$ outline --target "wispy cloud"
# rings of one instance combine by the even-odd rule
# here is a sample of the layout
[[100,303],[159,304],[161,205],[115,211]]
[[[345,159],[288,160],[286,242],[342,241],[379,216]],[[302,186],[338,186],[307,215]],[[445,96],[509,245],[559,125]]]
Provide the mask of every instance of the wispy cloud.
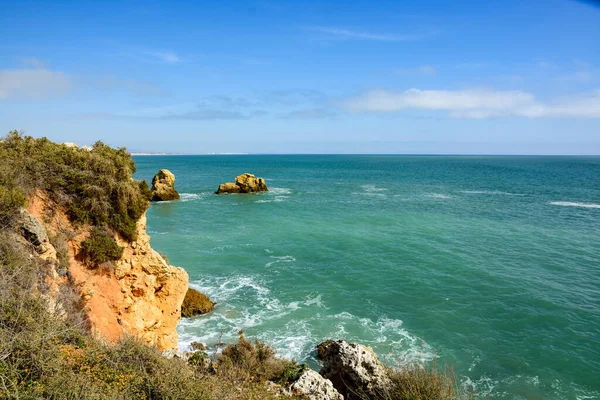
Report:
[[96,90],[111,91],[122,91],[136,96],[145,97],[158,97],[166,95],[169,92],[164,88],[157,84],[129,78],[121,78],[111,75],[104,75],[106,76],[92,77],[87,77],[82,79],[81,86],[87,86]]
[[311,30],[323,33],[332,38],[343,39],[370,40],[374,41],[397,42],[421,40],[437,33],[433,31],[422,34],[396,34],[378,33],[359,30],[355,30],[332,27],[325,27],[320,26],[316,27],[309,27]]
[[181,61],[180,57],[175,53],[170,51],[147,51],[146,54],[156,59],[161,62],[169,64],[173,64],[177,63]]
[[410,68],[397,68],[394,70],[396,73],[405,74],[414,74],[433,75],[437,74],[437,70],[438,69],[433,66],[429,65],[423,65],[419,66]]
[[246,112],[237,111],[214,109],[203,109],[199,108],[199,109],[187,112],[175,114],[170,114],[159,117],[158,119],[167,120],[244,120],[259,116],[265,115],[267,113],[261,110],[255,110],[245,113]]
[[285,113],[279,115],[278,117],[282,119],[321,119],[332,118],[337,115],[333,110],[325,108],[313,108],[309,109],[303,109],[295,110]]
[[547,102],[539,102],[532,93],[521,91],[466,90],[449,91],[445,90],[428,90],[411,89],[401,92],[381,90],[374,90],[346,100],[341,103],[342,108],[350,112],[379,113],[385,113],[396,112],[408,109],[416,109],[448,112],[449,117],[462,118],[481,119],[493,117],[502,117],[515,116],[532,118],[551,117],[565,117],[600,118],[600,90],[584,94],[580,94]]
[[34,57],[20,57],[19,59],[24,66],[31,67],[38,69],[42,69],[46,67],[46,64],[40,60]]
[[69,92],[73,87],[73,83],[71,77],[63,72],[50,70],[42,68],[34,69],[10,69],[0,70],[0,100],[17,98],[32,99],[41,99],[63,95]]

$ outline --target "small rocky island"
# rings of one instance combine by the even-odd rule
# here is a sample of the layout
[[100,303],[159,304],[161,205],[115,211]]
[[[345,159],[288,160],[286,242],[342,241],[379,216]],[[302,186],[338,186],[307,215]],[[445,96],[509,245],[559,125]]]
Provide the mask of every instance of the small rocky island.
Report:
[[249,193],[264,192],[268,191],[265,180],[262,178],[256,178],[253,174],[245,173],[240,175],[235,178],[235,183],[229,182],[219,185],[219,187],[215,194],[245,193]]
[[161,169],[154,177],[152,181],[152,201],[163,201],[176,200],[180,199],[179,193],[175,190],[174,186],[175,182],[175,177],[173,173],[166,169]]

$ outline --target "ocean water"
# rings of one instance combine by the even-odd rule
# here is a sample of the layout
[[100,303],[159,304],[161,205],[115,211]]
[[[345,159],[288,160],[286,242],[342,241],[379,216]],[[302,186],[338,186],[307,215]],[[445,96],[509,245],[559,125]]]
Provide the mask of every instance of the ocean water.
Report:
[[[149,180],[162,167],[174,172],[182,201],[152,204],[148,212],[148,228],[154,248],[167,254],[172,264],[185,268],[190,276],[190,285],[208,294],[218,304],[213,314],[182,320],[178,330],[182,349],[195,339],[210,345],[234,340],[239,329],[274,346],[280,354],[318,367],[313,347],[324,339],[344,339],[371,345],[385,362],[392,365],[415,361],[452,364],[461,382],[488,399],[600,399],[600,157],[302,156],[249,155],[245,156],[136,156],[137,177]],[[245,172],[266,178],[270,192],[252,195],[213,195],[219,184]]]

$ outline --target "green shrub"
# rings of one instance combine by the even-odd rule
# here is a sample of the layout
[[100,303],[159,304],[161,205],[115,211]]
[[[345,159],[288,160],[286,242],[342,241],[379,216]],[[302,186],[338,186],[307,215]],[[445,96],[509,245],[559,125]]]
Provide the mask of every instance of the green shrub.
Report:
[[244,337],[243,331],[240,331],[238,342],[228,346],[223,350],[219,361],[221,372],[232,370],[243,379],[251,379],[259,381],[270,381],[285,385],[289,384],[298,379],[304,370],[308,368],[305,364],[298,365],[295,361],[289,361],[275,357],[275,353],[271,347],[257,340],[253,343]]
[[26,204],[27,197],[26,196],[21,188],[9,187],[0,184],[0,222],[10,216],[14,214],[18,209]]
[[[0,188],[0,205],[6,203],[9,207],[0,207],[0,210],[9,210],[22,204],[23,198],[20,193],[28,194],[36,190],[43,190],[64,209],[73,223],[100,226],[106,225],[129,241],[135,240],[137,235],[136,222],[149,206],[150,189],[145,181],[136,181],[130,178],[135,171],[135,165],[129,153],[124,148],[114,149],[100,142],[94,144],[91,151],[73,148],[54,143],[45,138],[37,139],[12,131],[0,143]],[[9,178],[13,186],[7,185]]]
[[87,239],[83,241],[81,245],[82,249],[82,254],[86,260],[95,264],[99,264],[120,259],[123,253],[124,248],[118,245],[114,238],[102,228],[95,227],[92,231]]

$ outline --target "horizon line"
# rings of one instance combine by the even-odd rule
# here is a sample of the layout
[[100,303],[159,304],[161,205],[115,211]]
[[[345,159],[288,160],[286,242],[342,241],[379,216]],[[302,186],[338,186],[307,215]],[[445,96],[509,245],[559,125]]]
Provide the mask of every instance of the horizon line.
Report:
[[518,157],[600,157],[600,153],[596,154],[532,154],[522,153],[514,154],[492,153],[163,153],[141,152],[129,152],[133,156],[254,156],[258,155],[281,156],[332,156],[447,156],[453,156],[462,157],[469,156],[478,157],[482,156],[499,157],[505,157],[509,156]]

